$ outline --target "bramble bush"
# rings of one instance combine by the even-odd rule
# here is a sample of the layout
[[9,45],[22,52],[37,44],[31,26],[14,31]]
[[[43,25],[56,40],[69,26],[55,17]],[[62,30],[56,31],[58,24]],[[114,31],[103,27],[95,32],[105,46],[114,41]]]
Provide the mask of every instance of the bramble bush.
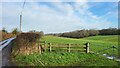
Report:
[[17,36],[14,34],[1,31],[0,30],[0,34],[1,36],[0,37],[3,39],[0,39],[0,41],[10,38]]
[[37,39],[42,38],[43,34],[39,32],[40,33],[34,33],[28,32],[30,33],[23,33],[19,34],[15,40],[13,41],[13,45],[12,54],[15,55],[20,54],[18,53],[23,54],[30,54],[34,52],[37,52],[38,50],[38,46],[37,48],[36,43]]

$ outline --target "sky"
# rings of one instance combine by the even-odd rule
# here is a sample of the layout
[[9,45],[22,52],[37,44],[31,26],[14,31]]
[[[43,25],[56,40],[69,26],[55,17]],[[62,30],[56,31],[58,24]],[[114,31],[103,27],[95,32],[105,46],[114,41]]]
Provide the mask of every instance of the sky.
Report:
[[[25,32],[32,30],[41,31],[42,31],[46,34],[47,33],[54,33],[67,32],[76,30],[87,29],[102,29],[111,27],[114,28],[118,28],[118,2],[92,2],[85,0],[85,2],[72,1],[68,2],[67,1],[65,2],[61,1],[57,2],[58,1],[56,0],[56,2],[38,2],[29,2],[29,1],[25,3],[24,9],[22,15],[22,31]],[[23,4],[23,2],[2,2],[2,7],[0,7],[1,11],[0,9],[0,24],[2,21],[1,27],[0,25],[1,30],[4,26],[6,29],[6,30],[10,32],[11,31],[15,28],[18,28],[19,30],[19,20],[20,22],[19,16],[20,16]]]

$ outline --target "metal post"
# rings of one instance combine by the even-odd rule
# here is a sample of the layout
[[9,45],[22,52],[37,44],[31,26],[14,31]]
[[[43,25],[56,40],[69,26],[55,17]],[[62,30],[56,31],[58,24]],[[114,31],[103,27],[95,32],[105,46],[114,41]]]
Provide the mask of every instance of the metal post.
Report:
[[22,19],[22,15],[20,15],[20,34],[22,32],[21,27]]

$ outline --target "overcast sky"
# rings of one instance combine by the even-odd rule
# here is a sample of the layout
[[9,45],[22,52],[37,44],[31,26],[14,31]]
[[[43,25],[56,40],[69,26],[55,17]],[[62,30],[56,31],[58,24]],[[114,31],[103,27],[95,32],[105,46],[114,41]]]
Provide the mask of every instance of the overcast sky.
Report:
[[[26,2],[23,12],[22,23],[22,31],[27,32],[25,31],[35,30],[40,31],[44,31],[44,33],[53,33],[64,32],[77,30],[84,29],[101,29],[105,28],[114,27],[118,28],[118,2],[90,2],[86,0],[84,1],[86,2],[76,2],[78,1],[70,2]],[[0,26],[1,28],[4,27],[9,31],[12,31],[14,27],[19,29],[19,15],[20,15],[23,3],[24,2],[3,2],[2,5],[2,12],[0,9],[0,11],[2,14],[0,20],[2,19],[2,26]]]

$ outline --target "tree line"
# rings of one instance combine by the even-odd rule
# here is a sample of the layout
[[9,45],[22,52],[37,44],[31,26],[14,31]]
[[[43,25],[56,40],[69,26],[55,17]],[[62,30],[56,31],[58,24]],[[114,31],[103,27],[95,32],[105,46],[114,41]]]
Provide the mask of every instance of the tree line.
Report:
[[115,28],[108,28],[106,29],[97,30],[93,29],[88,30],[82,29],[84,30],[78,30],[69,32],[61,33],[47,34],[45,35],[50,35],[62,37],[73,38],[81,38],[90,36],[103,35],[119,35],[120,33],[119,29]]
[[119,35],[120,33],[120,29],[114,28],[107,28],[109,29],[105,29],[99,30],[99,35]]
[[[59,33],[50,34],[46,34],[46,35],[50,35],[62,37],[73,38],[81,38],[90,36],[103,35],[119,35],[120,33],[120,29],[114,28],[108,28],[106,29],[97,30],[93,29],[87,30],[86,29],[73,31],[69,32]],[[44,35],[44,32],[42,31],[38,32],[40,31],[38,31],[32,30],[28,32],[31,33],[41,33],[39,34]],[[19,32],[17,28],[13,29],[13,31],[11,33],[16,35],[20,33]],[[7,34],[7,30],[4,28],[3,27],[2,32],[6,32]]]

